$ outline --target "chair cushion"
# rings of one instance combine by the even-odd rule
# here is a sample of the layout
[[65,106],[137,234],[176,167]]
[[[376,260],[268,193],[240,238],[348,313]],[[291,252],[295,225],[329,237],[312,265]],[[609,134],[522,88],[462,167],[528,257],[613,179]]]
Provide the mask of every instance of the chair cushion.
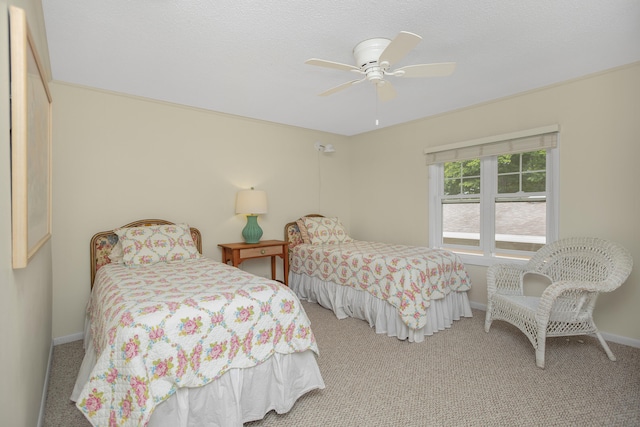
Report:
[[502,304],[506,304],[516,306],[521,310],[525,310],[530,311],[534,313],[537,310],[540,299],[539,297],[526,296],[514,295],[507,295],[495,294],[493,297],[494,301]]

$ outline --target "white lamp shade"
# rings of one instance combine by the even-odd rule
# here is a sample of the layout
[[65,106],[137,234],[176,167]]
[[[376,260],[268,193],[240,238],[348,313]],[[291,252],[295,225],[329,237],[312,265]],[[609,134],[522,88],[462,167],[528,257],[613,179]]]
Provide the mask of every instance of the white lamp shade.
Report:
[[263,214],[267,213],[267,197],[265,191],[250,189],[252,190],[242,190],[237,193],[236,202],[236,214]]

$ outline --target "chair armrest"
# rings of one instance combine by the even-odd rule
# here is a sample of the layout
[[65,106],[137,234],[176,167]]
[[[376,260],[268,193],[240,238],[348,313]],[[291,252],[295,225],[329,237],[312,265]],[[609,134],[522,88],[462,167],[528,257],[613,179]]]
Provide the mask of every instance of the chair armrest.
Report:
[[553,283],[547,287],[541,295],[536,314],[536,318],[539,323],[547,324],[552,310],[557,313],[573,313],[574,318],[589,304],[595,304],[594,294],[602,293],[602,288],[603,282],[577,281],[559,281]]
[[515,295],[522,295],[523,293],[522,277],[526,272],[526,265],[512,264],[494,264],[487,269],[487,284],[488,296],[489,298],[495,293]]

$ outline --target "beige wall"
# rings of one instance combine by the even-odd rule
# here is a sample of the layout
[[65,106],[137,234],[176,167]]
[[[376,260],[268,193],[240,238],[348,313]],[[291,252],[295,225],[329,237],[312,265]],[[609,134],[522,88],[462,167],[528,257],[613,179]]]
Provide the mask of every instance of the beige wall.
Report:
[[[423,154],[424,147],[439,145],[555,124],[560,124],[560,236],[595,236],[617,241],[629,249],[637,264],[640,260],[640,210],[638,193],[640,146],[640,63],[616,70],[450,113],[353,137],[349,142],[351,149],[351,231],[357,238],[421,245],[428,245],[428,175]],[[599,328],[607,333],[640,341],[640,274],[637,266],[624,286],[615,292],[600,297],[595,315]],[[474,266],[470,267],[473,285],[470,297],[475,303],[486,304],[486,268]]]
[[39,53],[44,64],[48,68],[48,56],[40,1],[0,1],[0,165],[0,238],[0,342],[0,363],[3,373],[0,388],[0,424],[8,426],[37,426],[52,338],[52,287],[51,240],[33,256],[26,269],[13,270],[11,264],[11,205],[9,88],[8,5],[12,4],[24,9]]
[[[89,241],[92,235],[142,218],[161,218],[198,227],[202,233],[204,255],[220,260],[219,243],[242,241],[241,231],[247,220],[234,213],[235,194],[240,189],[255,187],[268,192],[269,213],[258,218],[264,232],[263,239],[282,239],[284,224],[310,212],[341,216],[347,224],[350,218],[349,187],[344,185],[348,177],[349,148],[346,137],[242,118],[57,83],[52,85],[56,106],[54,113],[54,229],[57,237],[53,243],[54,279],[54,338],[82,332],[85,306],[89,295]],[[271,275],[268,259],[247,261],[242,268],[260,275]],[[336,153],[320,154],[313,148],[316,141],[334,144]]]
[[[61,337],[82,331],[83,309],[88,297],[89,263],[87,245],[92,234],[141,218],[156,217],[189,222],[203,231],[205,255],[220,258],[217,243],[239,241],[244,219],[233,213],[235,191],[253,185],[269,193],[270,212],[260,218],[266,238],[281,238],[283,224],[309,211],[341,216],[355,238],[419,245],[428,244],[428,176],[422,149],[427,147],[554,124],[560,124],[560,232],[561,236],[591,235],[619,241],[640,259],[640,235],[636,220],[640,211],[636,195],[634,161],[638,157],[640,125],[634,118],[640,96],[640,63],[620,69],[450,113],[349,138],[118,95],[59,83],[53,85],[55,108],[54,231],[65,239],[54,239],[54,337]],[[600,298],[596,318],[602,331],[629,340],[640,340],[639,318],[636,307],[640,301],[637,268],[622,289]],[[469,296],[477,304],[486,304],[485,267],[469,266],[474,286]],[[320,156],[312,147],[316,140],[336,145],[336,153]],[[261,275],[269,274],[268,263],[252,262],[243,268]]]
[[[349,138],[198,110],[61,84],[54,84],[55,109],[54,230],[67,238],[54,240],[54,337],[81,332],[83,309],[89,294],[87,242],[93,233],[141,218],[156,217],[189,222],[203,231],[205,256],[220,257],[217,243],[241,240],[240,232],[245,220],[232,212],[235,191],[253,185],[269,192],[270,213],[260,218],[266,238],[280,238],[283,223],[307,212],[342,216],[355,238],[420,245],[428,243],[427,197],[428,193],[427,170],[422,152],[425,147],[560,123],[560,236],[592,235],[620,241],[638,258],[640,241],[635,218],[640,211],[635,197],[633,160],[639,149],[634,139],[639,130],[631,115],[637,106],[639,64],[443,115]],[[638,319],[633,302],[640,302],[635,269],[625,286],[613,294],[601,296],[596,316],[602,331],[639,341]],[[469,266],[474,284],[470,295],[473,302],[486,303],[485,267]],[[337,153],[321,156],[311,147],[316,140],[336,145]],[[267,263],[251,263],[243,267],[262,276],[268,273]]]

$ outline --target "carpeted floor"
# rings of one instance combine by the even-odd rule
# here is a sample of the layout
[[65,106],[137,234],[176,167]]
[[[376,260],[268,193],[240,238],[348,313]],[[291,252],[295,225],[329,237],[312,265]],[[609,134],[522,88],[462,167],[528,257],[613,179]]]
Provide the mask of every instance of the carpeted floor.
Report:
[[[319,365],[326,385],[325,389],[310,392],[299,399],[289,413],[280,415],[270,412],[260,421],[248,423],[247,427],[270,426],[572,426],[640,426],[640,349],[609,343],[618,360],[610,362],[596,339],[591,337],[555,338],[547,340],[546,366],[544,370],[536,368],[533,348],[523,334],[507,323],[496,321],[488,334],[483,331],[484,311],[473,310],[474,318],[464,318],[454,323],[452,328],[429,337],[422,343],[409,343],[377,334],[364,321],[353,319],[337,320],[332,312],[314,304],[304,302],[320,349]],[[69,399],[83,355],[82,342],[76,342],[55,346],[45,414],[45,426],[85,427],[90,425]]]

